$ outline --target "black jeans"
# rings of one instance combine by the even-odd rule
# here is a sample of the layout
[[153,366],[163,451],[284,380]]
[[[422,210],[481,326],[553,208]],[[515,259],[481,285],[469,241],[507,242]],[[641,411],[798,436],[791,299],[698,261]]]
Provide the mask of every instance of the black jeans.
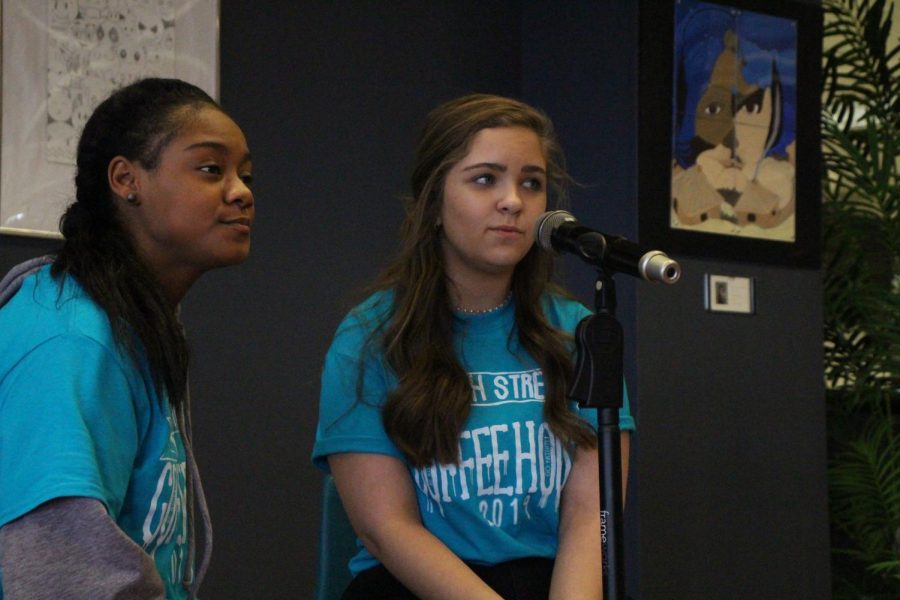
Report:
[[[547,558],[525,558],[492,565],[466,564],[486,583],[506,600],[546,600],[548,596],[554,561]],[[382,564],[359,573],[351,582],[342,596],[342,600],[417,600],[416,596],[401,584]]]

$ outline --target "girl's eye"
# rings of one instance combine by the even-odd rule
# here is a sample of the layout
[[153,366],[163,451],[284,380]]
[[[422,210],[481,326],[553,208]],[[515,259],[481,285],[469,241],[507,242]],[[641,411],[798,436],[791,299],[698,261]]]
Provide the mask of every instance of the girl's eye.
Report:
[[200,167],[200,170],[206,173],[213,174],[221,174],[221,168],[217,165],[205,165]]
[[248,187],[252,186],[253,180],[253,175],[248,173],[246,174],[242,174],[240,177],[244,184]]
[[524,186],[532,191],[538,192],[544,190],[544,185],[542,180],[538,179],[528,179],[523,184]]
[[481,185],[489,185],[495,182],[495,177],[491,174],[482,174],[473,179],[474,183]]

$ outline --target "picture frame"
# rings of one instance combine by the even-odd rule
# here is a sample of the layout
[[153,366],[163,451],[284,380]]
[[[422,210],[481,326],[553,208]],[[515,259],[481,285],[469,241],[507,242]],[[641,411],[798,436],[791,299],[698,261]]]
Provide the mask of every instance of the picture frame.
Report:
[[2,18],[2,123],[0,133],[0,234],[61,239],[58,223],[67,205],[74,200],[75,151],[82,126],[98,103],[116,89],[146,76],[175,77],[191,82],[217,99],[219,94],[219,0],[137,0],[48,2],[44,0],[1,0],[0,7]]
[[755,279],[751,277],[737,276],[730,276],[707,273],[704,276],[704,307],[708,312],[752,315],[755,314]]
[[820,119],[822,7],[801,1],[761,0],[640,0],[638,170],[639,236],[641,243],[677,255],[818,269],[821,249]]

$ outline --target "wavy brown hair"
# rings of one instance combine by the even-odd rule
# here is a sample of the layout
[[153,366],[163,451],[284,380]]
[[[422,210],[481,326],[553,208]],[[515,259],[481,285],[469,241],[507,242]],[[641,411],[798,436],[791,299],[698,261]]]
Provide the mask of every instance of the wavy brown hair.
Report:
[[[550,197],[558,203],[564,200],[568,181],[564,157],[548,117],[540,111],[517,100],[492,95],[474,94],[455,99],[436,108],[428,115],[418,143],[411,180],[412,196],[406,199],[406,213],[401,229],[401,247],[397,256],[372,285],[375,290],[391,290],[393,302],[388,316],[373,333],[368,343],[381,351],[398,378],[398,386],[389,394],[382,411],[383,424],[390,438],[415,466],[458,462],[458,440],[471,407],[472,390],[470,380],[453,349],[453,313],[450,303],[438,221],[443,200],[444,181],[449,170],[467,154],[474,136],[483,129],[498,127],[524,127],[537,133],[547,165],[547,178]],[[551,289],[552,257],[534,246],[515,268],[510,287],[515,301],[515,330],[511,333],[543,369],[546,392],[543,415],[554,433],[569,444],[592,447],[596,444],[592,429],[568,408],[566,390],[573,369],[565,334],[548,324],[540,304],[544,293]]]

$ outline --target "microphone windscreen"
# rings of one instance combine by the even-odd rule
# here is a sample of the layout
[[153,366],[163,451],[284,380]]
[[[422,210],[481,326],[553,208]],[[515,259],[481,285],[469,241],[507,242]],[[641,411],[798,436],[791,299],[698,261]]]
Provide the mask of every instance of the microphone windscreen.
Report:
[[537,220],[535,227],[535,240],[542,249],[549,251],[554,252],[555,250],[552,244],[552,236],[561,223],[568,221],[575,221],[575,217],[570,213],[564,210],[556,210],[546,212]]

